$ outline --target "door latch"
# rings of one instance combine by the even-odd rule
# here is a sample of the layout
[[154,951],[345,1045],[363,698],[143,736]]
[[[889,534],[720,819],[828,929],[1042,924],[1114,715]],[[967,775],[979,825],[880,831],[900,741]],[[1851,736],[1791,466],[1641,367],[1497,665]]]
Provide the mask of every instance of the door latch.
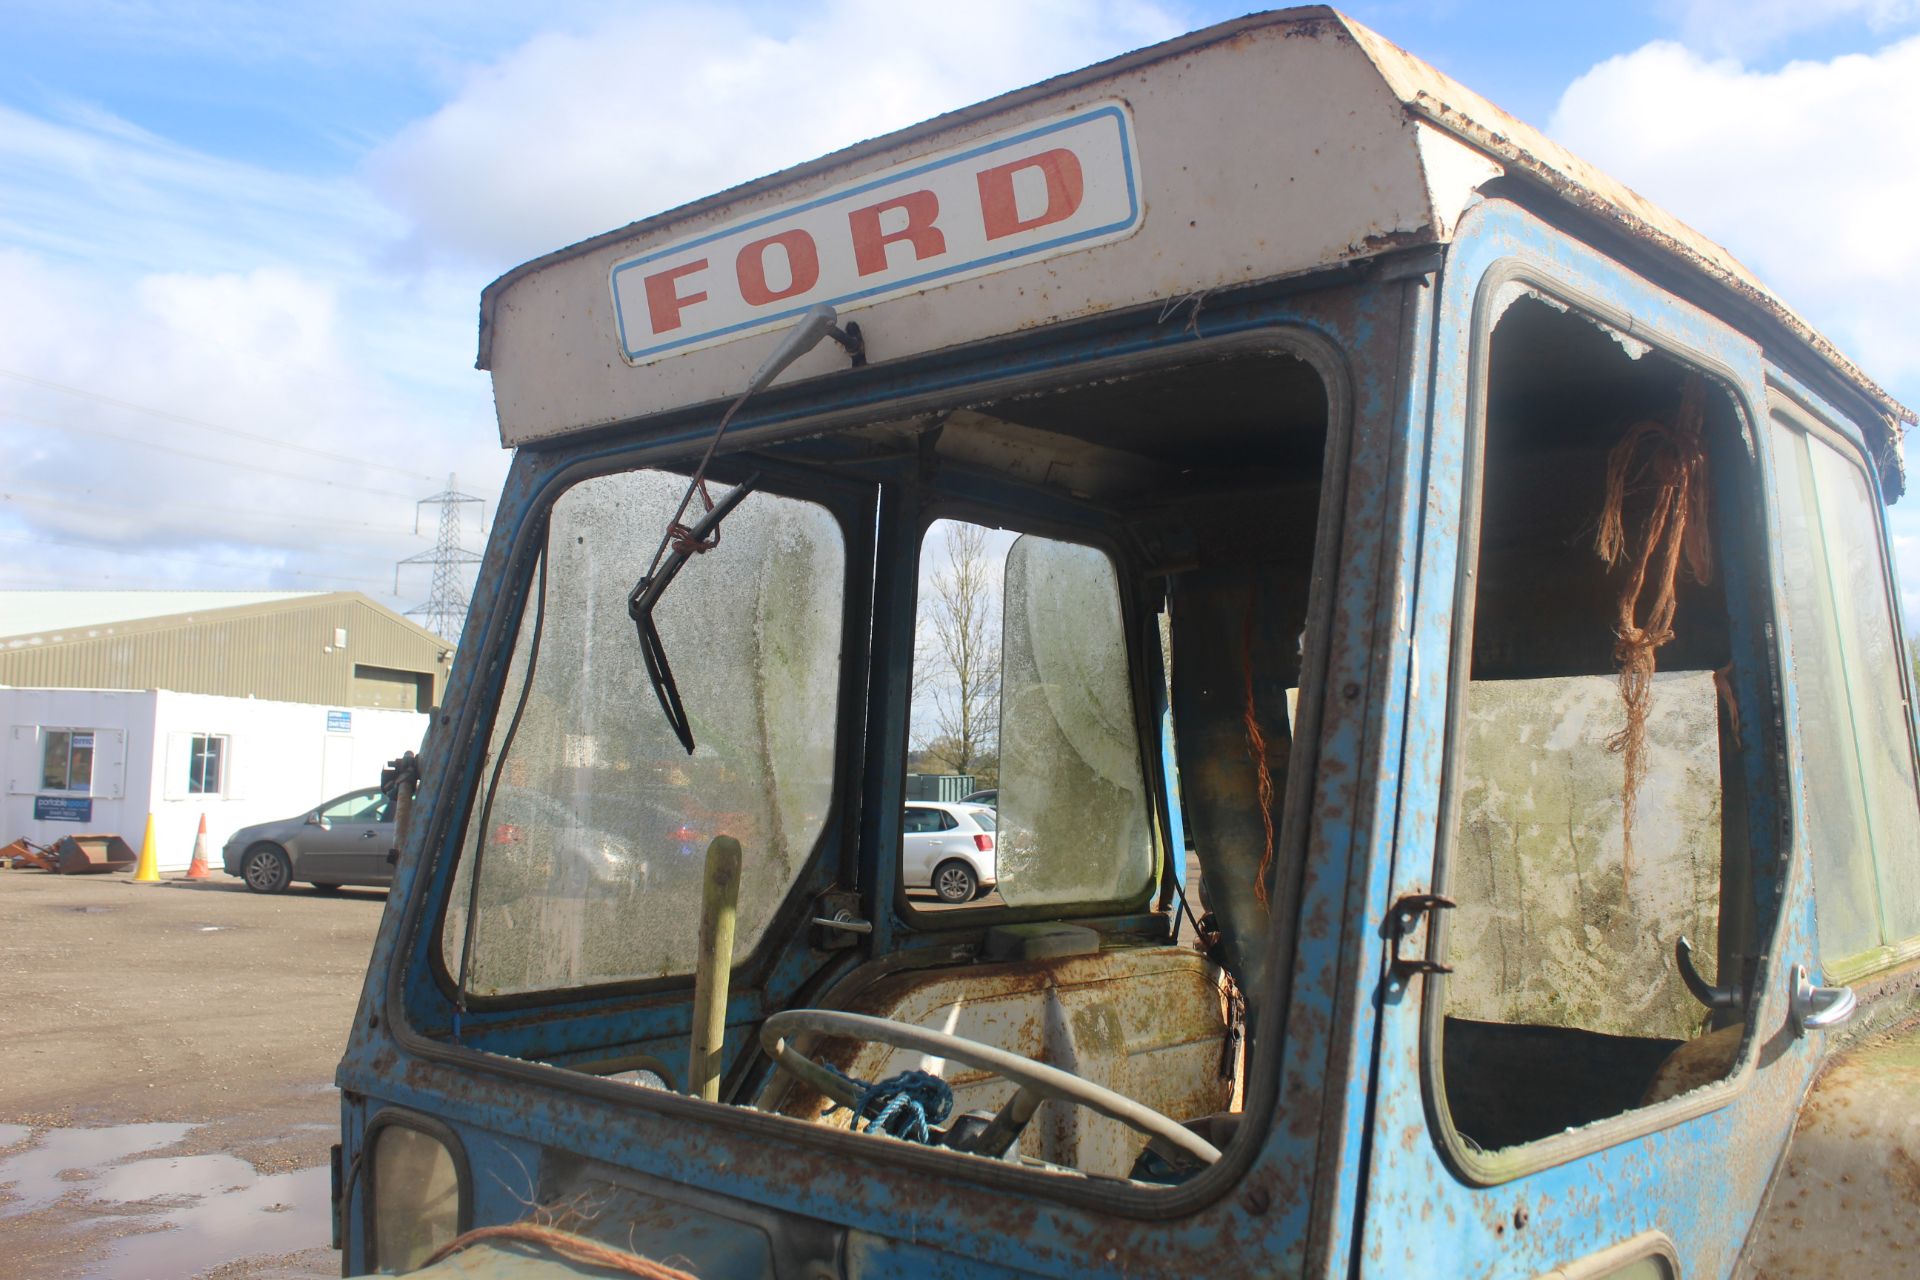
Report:
[[1387,931],[1392,943],[1392,956],[1387,977],[1387,986],[1390,994],[1397,994],[1405,990],[1415,975],[1444,974],[1452,972],[1452,967],[1431,959],[1423,954],[1405,954],[1402,948],[1419,927],[1423,919],[1440,910],[1454,908],[1457,904],[1450,898],[1435,893],[1417,893],[1404,896],[1394,903],[1387,919]]
[[1850,987],[1819,986],[1812,984],[1806,964],[1796,964],[1792,971],[1792,988],[1790,992],[1789,1014],[1796,1031],[1802,1035],[1814,1030],[1831,1030],[1843,1025],[1851,1019],[1856,1007],[1856,995]]

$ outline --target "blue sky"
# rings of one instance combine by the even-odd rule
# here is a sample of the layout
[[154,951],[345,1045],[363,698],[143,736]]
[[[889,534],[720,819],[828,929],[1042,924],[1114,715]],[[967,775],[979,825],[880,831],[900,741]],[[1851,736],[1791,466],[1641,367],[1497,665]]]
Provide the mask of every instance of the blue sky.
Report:
[[[425,576],[394,580],[392,561],[423,549],[411,503],[458,471],[462,487],[489,496],[504,474],[485,377],[471,369],[478,290],[522,258],[884,130],[1239,13],[1238,6],[1114,0],[976,0],[964,6],[854,0],[794,4],[374,3],[162,3],[152,0],[0,0],[0,320],[1,586],[356,588],[403,606],[425,594]],[[1920,73],[1920,0],[1623,0],[1610,4],[1382,0],[1345,11],[1567,143],[1728,246],[1909,404],[1920,403],[1920,366],[1908,300],[1920,294],[1920,244],[1902,230],[1920,199],[1920,132],[1904,96]],[[1894,510],[1895,539],[1920,570],[1920,523],[1912,499]],[[1903,574],[1910,614],[1920,599],[1920,575]]]

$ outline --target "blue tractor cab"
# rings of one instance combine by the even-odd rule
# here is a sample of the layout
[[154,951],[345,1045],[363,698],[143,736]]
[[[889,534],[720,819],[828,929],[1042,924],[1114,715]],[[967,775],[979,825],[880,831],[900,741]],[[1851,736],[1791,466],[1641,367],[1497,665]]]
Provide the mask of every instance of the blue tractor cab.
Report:
[[[1912,1188],[1884,1171],[1913,1167],[1920,855],[1911,690],[1881,508],[1900,494],[1903,409],[1722,249],[1466,89],[1328,8],[1241,18],[876,139],[531,261],[486,290],[479,345],[514,461],[403,835],[398,873],[344,1061],[336,1215],[346,1274],[776,1277],[1680,1276],[1895,1274],[1920,1245]],[[910,796],[907,777],[958,777],[993,801]]]

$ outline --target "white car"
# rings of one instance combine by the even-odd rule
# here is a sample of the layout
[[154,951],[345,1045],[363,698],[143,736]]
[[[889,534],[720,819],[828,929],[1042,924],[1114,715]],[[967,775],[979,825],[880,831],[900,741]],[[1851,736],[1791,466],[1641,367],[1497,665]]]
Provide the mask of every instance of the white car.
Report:
[[997,864],[995,848],[996,815],[993,809],[979,804],[915,802],[904,805],[902,864],[903,883],[907,889],[930,889],[945,903],[966,903],[991,890],[997,882]]

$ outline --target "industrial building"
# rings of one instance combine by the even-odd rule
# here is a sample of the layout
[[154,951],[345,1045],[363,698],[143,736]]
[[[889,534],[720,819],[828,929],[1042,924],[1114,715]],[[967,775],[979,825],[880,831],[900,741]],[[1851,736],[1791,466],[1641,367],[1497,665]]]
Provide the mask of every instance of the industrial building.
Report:
[[116,833],[137,844],[151,814],[162,869],[186,866],[200,818],[205,817],[213,851],[238,827],[299,812],[341,792],[376,784],[382,763],[420,743],[453,657],[450,643],[358,593],[0,591],[0,724],[6,725],[5,794],[0,800],[0,843],[22,835],[38,843],[85,831]]

